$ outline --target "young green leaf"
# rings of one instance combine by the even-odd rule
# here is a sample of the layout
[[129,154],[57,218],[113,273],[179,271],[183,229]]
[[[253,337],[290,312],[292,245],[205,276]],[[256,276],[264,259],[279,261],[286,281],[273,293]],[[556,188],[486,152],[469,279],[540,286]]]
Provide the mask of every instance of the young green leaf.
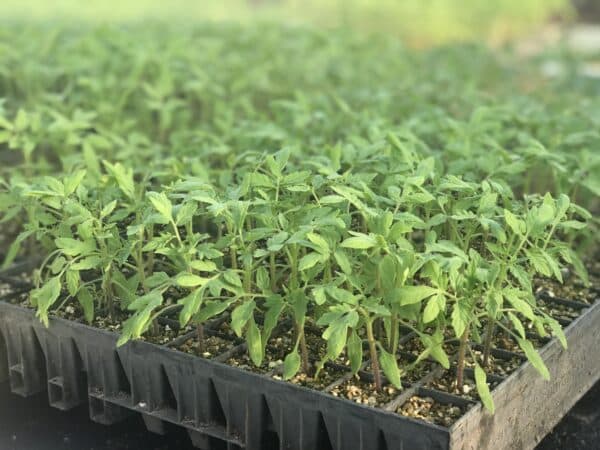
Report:
[[399,389],[402,389],[400,371],[395,357],[393,354],[387,352],[384,348],[380,346],[379,351],[379,361],[382,369],[384,373],[392,385]]
[[396,301],[402,306],[418,303],[440,292],[438,289],[423,285],[418,286],[405,286],[398,288],[394,290],[394,294],[397,300]]
[[344,240],[340,245],[345,248],[358,249],[369,249],[374,247],[378,245],[375,237],[371,235],[368,235],[360,233],[354,233],[357,235]]
[[48,309],[55,303],[59,296],[61,291],[61,287],[60,276],[56,276],[51,278],[40,288],[31,293],[33,302],[37,307],[37,315],[47,328],[48,326]]
[[362,364],[363,358],[363,353],[362,340],[358,335],[355,330],[352,330],[348,338],[347,345],[348,357],[350,361],[351,371],[354,374],[356,374],[360,368]]
[[54,240],[56,245],[66,255],[71,256],[88,255],[92,252],[96,250],[96,246],[94,241],[92,240],[81,241],[76,239],[70,238],[58,238]]
[[177,276],[176,281],[179,286],[189,288],[193,288],[205,285],[206,283],[210,281],[210,278],[207,278],[185,272],[182,272]]
[[92,296],[90,292],[87,287],[82,287],[79,291],[77,295],[78,302],[79,302],[82,308],[84,313],[84,317],[87,323],[90,324],[93,322],[95,314],[94,309],[94,304]]
[[300,271],[304,271],[309,269],[313,267],[321,261],[322,257],[319,253],[311,252],[301,258],[299,262],[298,267]]
[[253,318],[249,319],[249,323],[246,334],[246,340],[248,347],[248,352],[251,359],[255,366],[259,367],[262,363],[264,356],[263,350],[263,346],[261,342],[261,334],[259,329]]
[[172,205],[170,201],[167,197],[165,193],[152,192],[148,192],[147,195],[156,211],[168,222],[173,222],[172,209],[173,209]]
[[518,343],[519,347],[523,350],[527,358],[533,366],[540,374],[545,380],[550,380],[550,374],[545,364],[537,351],[536,351],[531,342],[525,339],[518,339]]
[[194,260],[189,263],[189,264],[192,269],[204,272],[213,272],[217,270],[217,266],[216,265],[213,261],[207,260]]
[[476,363],[474,373],[477,390],[480,398],[483,404],[488,411],[493,415],[495,411],[495,406],[487,383],[487,379],[485,371]]
[[231,326],[235,333],[240,337],[242,336],[242,331],[247,322],[249,321],[253,314],[256,305],[254,301],[250,300],[243,303],[238,306],[232,311],[231,318]]
[[283,369],[283,378],[288,381],[291,378],[297,373],[300,368],[301,363],[301,359],[299,354],[297,350],[294,350],[286,356],[284,360]]

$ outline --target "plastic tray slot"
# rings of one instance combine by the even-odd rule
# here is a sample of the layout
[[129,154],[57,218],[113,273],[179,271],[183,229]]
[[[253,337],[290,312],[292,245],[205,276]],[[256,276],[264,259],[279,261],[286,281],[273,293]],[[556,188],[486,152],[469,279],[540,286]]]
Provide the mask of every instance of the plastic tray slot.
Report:
[[87,382],[81,356],[72,338],[59,336],[51,336],[47,330],[40,328],[37,334],[39,340],[43,343],[43,347],[46,358],[46,367],[48,378],[48,393],[50,405],[62,410],[69,410],[85,401]]
[[430,388],[423,387],[419,387],[417,390],[416,395],[423,397],[430,397],[437,402],[445,404],[451,404],[456,405],[461,407],[465,407],[469,408],[478,402],[471,400],[452,394],[434,389]]
[[34,332],[32,327],[27,324],[22,325],[17,323],[7,323],[7,345],[9,360],[9,378],[12,392],[18,395],[25,397],[31,396],[46,390],[46,372],[44,355],[40,344]]
[[566,299],[561,297],[551,296],[546,292],[542,291],[536,295],[536,299],[537,298],[545,302],[554,304],[567,306],[579,310],[583,310],[589,308],[591,304],[574,300]]

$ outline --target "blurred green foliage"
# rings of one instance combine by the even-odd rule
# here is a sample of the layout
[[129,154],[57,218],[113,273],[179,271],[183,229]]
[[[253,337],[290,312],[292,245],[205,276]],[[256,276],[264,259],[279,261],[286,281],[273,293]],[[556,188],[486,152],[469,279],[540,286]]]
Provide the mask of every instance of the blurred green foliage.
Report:
[[3,0],[0,4],[0,17],[11,20],[66,20],[80,22],[130,22],[150,20],[164,20],[172,22],[221,21],[249,22],[254,21],[270,21],[328,27],[346,26],[358,30],[370,32],[376,31],[395,35],[416,46],[422,46],[455,41],[482,40],[493,43],[499,43],[531,32],[555,16],[570,17],[574,14],[568,0],[349,0],[168,0],[107,0],[100,2],[82,2],[78,0]]

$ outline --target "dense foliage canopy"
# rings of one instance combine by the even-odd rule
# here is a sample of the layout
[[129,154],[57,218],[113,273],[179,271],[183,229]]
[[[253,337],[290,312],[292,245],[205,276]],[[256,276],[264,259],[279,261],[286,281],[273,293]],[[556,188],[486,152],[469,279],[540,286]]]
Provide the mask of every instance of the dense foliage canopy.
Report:
[[[277,327],[293,328],[296,338],[284,362],[284,378],[311,370],[305,339],[305,327],[317,328],[328,350],[315,369],[346,354],[354,372],[369,358],[376,385],[381,385],[379,370],[397,387],[407,367],[399,367],[395,356],[401,333],[415,332],[425,349],[414,365],[429,357],[449,367],[445,341],[458,340],[458,384],[469,340],[481,341],[487,350],[494,327],[506,329],[543,376],[549,376],[525,329],[564,338],[558,322],[537,306],[532,285],[534,276],[562,280],[567,266],[587,283],[582,257],[596,244],[598,196],[600,192],[600,102],[586,95],[592,87],[575,76],[548,81],[540,75],[538,63],[520,61],[473,46],[451,47],[416,54],[393,39],[262,26],[206,26],[191,28],[147,27],[101,28],[94,31],[3,28],[0,32],[0,143],[3,161],[0,199],[6,266],[16,259],[42,255],[30,300],[44,324],[53,310],[75,303],[89,323],[100,313],[123,319],[121,344],[151,332],[158,317],[175,314],[182,326],[192,323],[198,327],[225,313],[234,332],[246,339],[251,360],[260,366],[267,343]],[[486,353],[474,370],[482,400],[492,410],[485,384]]]

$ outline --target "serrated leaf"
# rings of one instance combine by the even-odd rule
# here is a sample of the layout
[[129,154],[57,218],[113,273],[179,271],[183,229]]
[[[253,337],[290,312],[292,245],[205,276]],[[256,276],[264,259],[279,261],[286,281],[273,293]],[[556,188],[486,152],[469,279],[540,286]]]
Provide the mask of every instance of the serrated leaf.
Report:
[[451,317],[452,326],[457,337],[462,336],[464,332],[469,325],[472,319],[471,304],[465,300],[458,300],[454,305]]
[[341,203],[346,201],[347,200],[343,197],[338,195],[326,195],[328,196],[321,197],[318,201],[322,204],[336,204]]
[[133,170],[130,168],[125,168],[122,164],[118,163],[113,165],[105,161],[104,160],[104,164],[107,170],[115,179],[119,187],[124,194],[131,199],[135,199],[135,190],[133,176]]
[[166,221],[171,222],[173,221],[172,210],[173,209],[172,204],[164,192],[159,193],[157,192],[148,192],[147,195],[151,202],[154,208]]
[[540,355],[535,349],[530,341],[523,339],[518,339],[518,343],[519,347],[523,350],[527,358],[545,380],[550,380],[550,375],[548,370]]
[[504,296],[518,312],[524,315],[527,319],[531,320],[535,320],[535,315],[530,305],[524,300],[519,297],[520,291],[513,289],[507,289],[502,290]]
[[261,266],[257,269],[256,274],[256,284],[259,289],[264,292],[271,290],[270,282],[271,284],[269,273],[266,268]]
[[423,312],[423,323],[426,324],[435,320],[438,316],[440,312],[439,302],[437,296],[428,300],[427,304]]
[[509,268],[510,273],[514,276],[519,283],[523,289],[529,292],[532,291],[531,279],[527,272],[521,267],[516,265],[511,265]]
[[330,249],[329,245],[325,239],[321,236],[315,233],[309,232],[307,235],[308,240],[314,244],[318,248],[318,252],[322,254],[323,255],[327,255],[330,253]]
[[283,311],[285,307],[285,303],[282,301],[281,297],[277,295],[273,295],[268,298],[266,303],[267,303],[268,308],[265,314],[262,333],[262,337],[263,347],[266,346],[267,342],[270,337],[272,332],[275,328],[278,322],[279,318]]
[[564,349],[567,349],[568,345],[567,340],[561,325],[558,321],[550,317],[547,317],[546,322],[550,327],[554,336],[558,339]]
[[504,212],[505,223],[509,226],[514,233],[520,235],[524,234],[526,229],[525,222],[518,218],[509,210],[505,209]]
[[75,191],[82,181],[86,174],[86,170],[80,170],[66,177],[63,182],[64,186],[64,192],[65,196],[71,195]]
[[322,337],[327,340],[327,354],[330,359],[335,359],[341,354],[343,350],[346,345],[347,335],[347,328],[348,328],[346,324],[333,324],[328,327]]
[[87,255],[92,252],[96,250],[96,246],[94,241],[92,240],[81,241],[76,239],[70,238],[58,238],[54,240],[56,245],[65,255],[72,256]]
[[189,288],[193,288],[197,287],[202,286],[207,283],[211,279],[196,275],[185,272],[186,273],[181,273],[177,276],[176,281],[179,286]]
[[349,259],[345,252],[341,249],[337,249],[334,253],[334,257],[337,263],[344,274],[349,275],[352,273],[352,267]]
[[381,287],[387,292],[388,292],[394,289],[396,285],[396,280],[397,270],[396,259],[391,255],[385,255],[381,260],[378,265],[378,275],[381,283]]
[[101,264],[102,260],[99,256],[90,256],[81,259],[74,263],[70,265],[71,269],[76,271],[89,270],[99,268]]
[[104,218],[108,216],[113,212],[117,205],[117,201],[113,200],[101,209],[100,218]]
[[450,362],[448,356],[444,350],[442,346],[444,339],[443,335],[437,331],[433,336],[421,335],[420,334],[420,338],[426,348],[425,352],[419,358],[425,357],[429,355],[447,370],[450,366]]
[[317,287],[312,290],[313,298],[315,299],[315,303],[318,305],[322,305],[326,302],[326,298],[325,291],[323,287]]
[[441,240],[427,245],[427,249],[429,252],[448,253],[452,254],[464,261],[468,260],[467,256],[464,251],[451,241]]
[[227,283],[237,287],[242,287],[242,282],[238,274],[233,270],[228,270],[223,273],[223,277]]
[[304,271],[309,269],[313,267],[323,259],[321,254],[315,252],[311,252],[302,257],[299,262],[298,267],[300,271]]
[[216,271],[217,267],[215,263],[213,261],[207,260],[195,260],[191,262],[190,263],[190,267],[195,270],[206,272],[211,272]]
[[202,306],[203,306],[194,319],[201,323],[209,319],[222,313],[229,308],[230,305],[235,302],[235,298],[231,298],[226,300],[217,300],[219,301],[212,300],[204,301]]
[[186,326],[193,316],[197,313],[200,308],[202,304],[203,296],[204,289],[198,288],[185,297],[179,300],[178,303],[183,305],[179,315],[179,321],[182,328]]
[[252,316],[256,305],[254,301],[250,300],[239,305],[234,309],[231,315],[231,327],[237,335],[241,338],[243,329]]
[[37,315],[45,326],[48,327],[48,309],[55,303],[59,296],[61,291],[61,287],[60,276],[56,276],[51,278],[40,288],[32,292],[32,296],[33,304],[37,306]]
[[75,270],[67,270],[65,273],[65,279],[67,287],[67,290],[71,296],[75,296],[79,288],[80,278],[79,272]]
[[137,299],[129,305],[128,309],[137,311],[132,316],[123,323],[122,333],[117,342],[117,347],[124,345],[128,340],[138,338],[144,333],[151,323],[151,318],[153,311],[161,305],[163,300],[161,292],[153,291]]
[[526,337],[525,332],[525,330],[521,322],[516,315],[515,316],[512,312],[508,312],[508,316],[513,325],[520,337],[524,339]]

